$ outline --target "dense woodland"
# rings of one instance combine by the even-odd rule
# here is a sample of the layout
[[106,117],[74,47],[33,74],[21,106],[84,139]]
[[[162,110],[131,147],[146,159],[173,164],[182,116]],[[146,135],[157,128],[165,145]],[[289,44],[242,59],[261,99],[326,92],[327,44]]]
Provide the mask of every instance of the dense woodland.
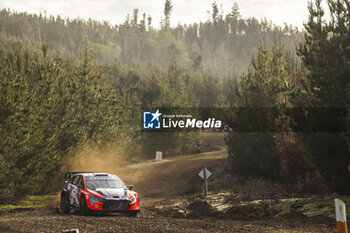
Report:
[[[140,17],[137,8],[122,24],[112,26],[108,23],[22,13],[6,10],[0,11],[0,181],[1,197],[31,193],[45,193],[56,189],[60,180],[57,173],[75,148],[88,143],[98,147],[113,145],[121,151],[126,159],[152,158],[155,150],[161,150],[168,155],[196,152],[198,132],[173,132],[165,135],[141,132],[142,107],[221,107],[228,108],[247,107],[251,108],[262,107],[263,112],[259,112],[259,125],[272,125],[277,129],[273,132],[239,132],[233,122],[238,122],[247,129],[257,123],[255,113],[248,115],[239,111],[227,123],[233,128],[226,140],[232,173],[239,176],[243,181],[250,178],[262,178],[283,184],[298,192],[318,192],[326,190],[349,194],[349,129],[341,132],[293,132],[293,117],[282,109],[302,106],[327,108],[332,107],[349,108],[350,40],[350,2],[327,0],[331,19],[326,21],[319,0],[309,5],[309,19],[302,33],[289,25],[282,28],[268,22],[240,16],[238,6],[234,5],[229,14],[223,15],[214,1],[211,11],[212,19],[199,24],[170,26],[172,5],[170,0],[165,0],[164,15],[159,28],[151,27],[152,17],[143,13]],[[277,107],[277,112],[263,107]]]
[[264,20],[259,21],[254,18],[243,19],[240,15],[238,6],[234,5],[228,14],[224,15],[214,1],[211,11],[212,20],[198,24],[180,25],[174,28],[169,28],[172,5],[164,9],[164,16],[159,29],[152,27],[152,16],[144,14],[140,14],[136,8],[132,14],[128,14],[123,24],[111,26],[108,22],[87,21],[79,19],[63,19],[59,16],[34,15],[6,10],[2,10],[0,14],[0,36],[2,44],[15,50],[21,45],[30,48],[39,49],[43,42],[49,44],[51,54],[67,57],[80,57],[83,50],[87,47],[93,50],[95,58],[107,64],[113,64],[117,62],[124,64],[133,64],[144,67],[155,65],[166,68],[171,61],[175,60],[183,66],[188,68],[209,70],[214,74],[225,75],[240,74],[247,71],[251,57],[256,53],[258,45],[262,43],[269,45],[276,41],[284,44],[287,51],[293,51],[298,44],[302,40],[303,34],[296,28],[286,25],[282,28]]

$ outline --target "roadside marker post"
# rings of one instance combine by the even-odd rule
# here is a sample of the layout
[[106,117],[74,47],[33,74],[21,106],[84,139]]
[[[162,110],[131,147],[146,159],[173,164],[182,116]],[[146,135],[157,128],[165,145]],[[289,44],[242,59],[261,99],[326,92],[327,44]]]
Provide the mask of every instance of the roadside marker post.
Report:
[[346,207],[344,203],[344,202],[339,199],[335,199],[335,205],[336,217],[337,233],[348,233],[347,223],[346,218]]
[[69,230],[63,230],[62,233],[79,233],[79,229],[71,229]]
[[205,166],[204,169],[201,170],[198,175],[203,179],[204,179],[204,182],[205,196],[209,195],[208,194],[208,185],[207,180],[211,175],[212,174]]
[[162,161],[162,152],[160,151],[156,151],[156,161]]

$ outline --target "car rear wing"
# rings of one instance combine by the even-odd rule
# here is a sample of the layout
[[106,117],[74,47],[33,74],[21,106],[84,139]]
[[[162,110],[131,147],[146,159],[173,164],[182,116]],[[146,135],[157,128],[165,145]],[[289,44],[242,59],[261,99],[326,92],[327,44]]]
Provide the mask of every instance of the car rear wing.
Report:
[[73,179],[72,178],[75,174],[84,173],[99,173],[97,172],[66,172],[64,176],[65,180],[69,181],[69,180]]

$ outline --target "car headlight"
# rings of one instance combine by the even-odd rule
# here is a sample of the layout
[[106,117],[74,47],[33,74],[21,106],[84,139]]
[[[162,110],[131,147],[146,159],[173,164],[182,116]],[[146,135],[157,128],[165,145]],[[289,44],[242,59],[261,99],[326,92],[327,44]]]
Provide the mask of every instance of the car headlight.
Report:
[[133,197],[129,198],[129,201],[132,203],[136,202],[136,200],[135,196],[131,196]]
[[102,202],[104,199],[98,197],[91,194],[89,194],[89,197],[92,201],[97,202]]

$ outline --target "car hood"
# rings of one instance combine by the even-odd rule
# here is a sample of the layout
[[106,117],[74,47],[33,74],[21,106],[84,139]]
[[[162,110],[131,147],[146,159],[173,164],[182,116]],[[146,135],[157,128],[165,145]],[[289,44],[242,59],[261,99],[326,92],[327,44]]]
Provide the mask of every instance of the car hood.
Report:
[[125,188],[98,188],[92,191],[108,199],[110,198],[127,199],[129,194],[129,191]]

